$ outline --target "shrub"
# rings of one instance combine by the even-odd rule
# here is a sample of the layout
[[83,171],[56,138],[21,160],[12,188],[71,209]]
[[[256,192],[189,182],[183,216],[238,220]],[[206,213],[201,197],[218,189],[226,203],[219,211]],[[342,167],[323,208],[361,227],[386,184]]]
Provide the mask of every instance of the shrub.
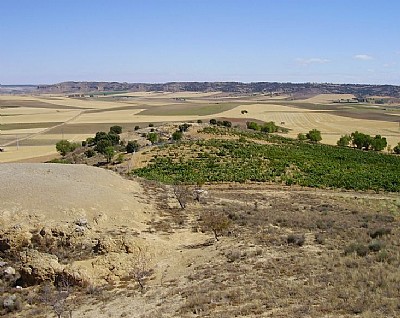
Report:
[[287,237],[287,243],[291,245],[303,246],[305,242],[305,235],[303,234],[289,234]]
[[140,126],[136,125],[134,128],[135,132],[136,131],[140,129]]
[[399,141],[398,145],[393,148],[393,152],[397,154],[400,154],[400,143]]
[[374,252],[378,252],[379,251],[383,248],[383,244],[382,242],[377,240],[374,240],[370,243],[369,243],[368,247],[370,251]]
[[56,150],[63,156],[64,156],[68,153],[74,151],[79,145],[75,143],[71,143],[67,140],[60,140],[60,141],[56,143]]
[[182,131],[176,130],[178,131],[176,131],[172,134],[172,138],[174,141],[178,141],[182,139],[183,134]]
[[221,236],[224,231],[228,229],[231,225],[231,222],[229,218],[224,213],[215,211],[207,211],[201,216],[201,220],[202,226],[205,230],[208,230],[212,231],[216,240],[219,241],[219,236]]
[[87,158],[90,158],[94,156],[95,155],[95,151],[93,149],[89,149],[84,152],[84,153]]
[[156,143],[159,139],[159,138],[158,134],[154,132],[151,132],[147,134],[147,138],[152,144]]
[[115,126],[110,127],[109,132],[110,133],[117,134],[117,135],[122,133],[122,127],[117,125]]
[[316,129],[311,129],[306,135],[307,139],[308,139],[313,142],[318,142],[322,140],[321,133],[320,131]]
[[137,141],[136,140],[134,141],[128,141],[127,146],[126,144],[126,149],[125,149],[127,153],[131,153],[136,152],[139,148],[140,147]]
[[270,121],[272,122],[265,123],[261,128],[261,131],[264,132],[269,133],[273,133],[278,131],[278,127],[276,126],[274,122]]
[[210,121],[209,121],[211,125],[216,125],[217,124],[217,120],[215,119],[210,119]]
[[231,126],[232,128],[232,122],[225,120],[222,122],[222,126],[230,128]]
[[260,130],[260,126],[255,122],[247,122],[246,125],[248,129],[256,130],[256,131]]
[[365,245],[360,243],[353,243],[346,247],[344,251],[345,255],[349,255],[355,253],[359,256],[362,257],[366,256],[368,254],[369,250],[368,246]]
[[149,123],[148,127],[149,126],[150,127],[154,127],[154,124],[153,123]]
[[180,132],[187,132],[188,130],[192,125],[190,124],[185,123],[181,125],[178,126],[180,127],[178,127]]
[[203,123],[204,122],[200,119],[198,119],[197,122],[199,124]]
[[307,140],[307,138],[305,134],[301,133],[300,132],[297,136],[297,139],[301,141]]
[[349,146],[350,143],[352,139],[350,135],[343,135],[345,136],[341,136],[339,140],[337,141],[337,145],[341,147],[345,147]]
[[391,234],[391,229],[389,228],[379,228],[374,230],[373,230],[369,232],[369,236],[374,239],[374,238],[381,237],[385,235]]

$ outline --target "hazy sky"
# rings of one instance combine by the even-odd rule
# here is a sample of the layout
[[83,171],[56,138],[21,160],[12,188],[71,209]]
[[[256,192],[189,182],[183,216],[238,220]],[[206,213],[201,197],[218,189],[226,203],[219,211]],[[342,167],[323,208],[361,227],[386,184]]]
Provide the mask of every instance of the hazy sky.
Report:
[[0,0],[0,84],[36,84],[53,83],[70,80],[82,81],[158,82],[179,81],[259,81],[400,84],[400,1],[394,0],[168,0]]

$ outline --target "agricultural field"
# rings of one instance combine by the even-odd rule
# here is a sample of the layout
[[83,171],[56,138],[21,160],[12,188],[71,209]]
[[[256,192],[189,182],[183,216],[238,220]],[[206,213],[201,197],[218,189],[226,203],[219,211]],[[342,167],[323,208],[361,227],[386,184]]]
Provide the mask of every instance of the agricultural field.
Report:
[[334,103],[335,100],[348,99],[353,95],[325,94],[302,100],[293,100],[286,96],[269,96],[261,94],[249,95],[231,95],[219,92],[202,93],[192,92],[173,93],[157,92],[111,92],[87,95],[80,97],[68,97],[64,95],[0,95],[0,147],[5,150],[0,153],[0,162],[8,162],[31,159],[36,161],[56,155],[55,144],[59,139],[67,139],[74,142],[79,142],[91,136],[96,132],[112,125],[121,125],[125,131],[133,130],[136,125],[144,127],[151,123],[158,125],[175,122],[202,121],[206,122],[211,118],[229,119],[235,124],[243,125],[247,120],[274,121],[289,129],[287,137],[296,137],[298,133],[304,133],[314,128],[319,129],[323,137],[322,143],[335,144],[341,135],[357,130],[373,135],[379,134],[386,137],[389,145],[394,146],[400,141],[400,106],[395,104],[383,105]]

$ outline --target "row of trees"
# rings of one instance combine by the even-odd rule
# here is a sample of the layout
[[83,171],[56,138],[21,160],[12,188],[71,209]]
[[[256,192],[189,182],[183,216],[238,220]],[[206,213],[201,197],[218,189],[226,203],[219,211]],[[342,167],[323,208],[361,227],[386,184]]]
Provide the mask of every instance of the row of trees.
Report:
[[387,147],[387,142],[386,138],[376,134],[375,138],[369,135],[356,131],[348,135],[344,135],[337,141],[337,145],[343,147],[347,147],[351,145],[358,149],[381,151]]

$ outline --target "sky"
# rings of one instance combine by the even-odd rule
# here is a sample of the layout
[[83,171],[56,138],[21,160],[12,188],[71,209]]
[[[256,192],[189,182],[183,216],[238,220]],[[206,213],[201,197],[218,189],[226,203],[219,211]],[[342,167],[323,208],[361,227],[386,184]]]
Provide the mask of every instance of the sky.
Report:
[[255,82],[259,81],[388,84],[400,85],[400,1],[392,0],[118,0],[0,0],[0,84],[49,84],[67,81],[106,81],[160,83],[174,81],[228,81]]

